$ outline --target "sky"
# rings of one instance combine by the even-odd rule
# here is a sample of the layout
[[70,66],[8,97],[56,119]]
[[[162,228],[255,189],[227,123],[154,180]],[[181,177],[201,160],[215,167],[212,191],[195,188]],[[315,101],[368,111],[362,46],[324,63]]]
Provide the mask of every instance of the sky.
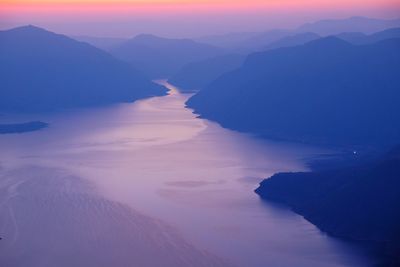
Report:
[[61,33],[72,35],[85,35],[111,37],[131,37],[140,33],[150,33],[168,37],[194,37],[232,32],[267,30],[273,28],[292,28],[307,22],[330,18],[344,18],[352,16],[365,16],[379,18],[400,18],[400,0],[113,0],[0,0],[0,29],[6,29],[23,25],[31,24]]

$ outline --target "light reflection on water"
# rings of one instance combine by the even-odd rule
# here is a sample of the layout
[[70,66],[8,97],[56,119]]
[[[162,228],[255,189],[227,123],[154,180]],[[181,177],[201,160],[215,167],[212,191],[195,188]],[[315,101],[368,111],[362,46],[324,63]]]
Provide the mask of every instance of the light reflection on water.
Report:
[[155,218],[160,219],[178,230],[183,237],[191,243],[220,257],[241,266],[368,266],[367,258],[350,245],[328,237],[303,219],[286,208],[262,201],[253,192],[262,178],[279,171],[297,171],[306,170],[302,159],[323,152],[318,149],[296,144],[270,142],[221,128],[217,124],[198,118],[183,106],[188,97],[166,83],[172,89],[170,95],[138,101],[133,104],[123,104],[101,108],[70,111],[61,113],[26,116],[18,115],[1,117],[12,121],[38,119],[51,123],[50,128],[41,131],[20,135],[0,135],[1,154],[0,163],[6,168],[13,168],[23,164],[65,169],[92,182],[104,196],[126,204],[138,211]]

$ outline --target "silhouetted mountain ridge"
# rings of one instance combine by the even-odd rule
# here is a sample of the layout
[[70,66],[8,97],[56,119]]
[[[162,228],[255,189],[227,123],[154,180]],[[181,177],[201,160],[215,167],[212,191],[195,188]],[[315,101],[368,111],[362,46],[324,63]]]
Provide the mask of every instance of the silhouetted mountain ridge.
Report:
[[304,44],[311,41],[321,38],[318,34],[307,32],[305,33],[301,33],[293,35],[289,35],[269,44],[263,48],[263,50],[276,49],[276,48],[287,47],[295,46]]
[[370,34],[392,28],[400,27],[400,19],[395,19],[389,20],[364,17],[349,17],[351,18],[337,19],[328,19],[305,24],[295,29],[272,29],[256,32],[241,32],[219,35],[208,36],[197,39],[202,42],[211,44],[228,49],[232,52],[242,52],[246,53],[260,51],[276,42],[282,39],[296,35],[300,35],[306,33],[313,33],[321,36],[338,35],[351,32],[353,33]]
[[148,34],[141,34],[111,50],[111,53],[120,59],[128,62],[133,66],[153,78],[165,78],[176,73],[181,68],[187,63],[208,59],[223,54],[223,49],[206,44],[199,43],[189,39],[176,39],[164,38]]
[[[184,89],[194,89],[198,90],[203,88],[210,84],[214,80],[226,72],[232,71],[240,67],[241,64],[245,61],[246,55],[242,54],[229,54],[197,62],[190,63],[182,67],[179,72],[172,76],[169,80],[172,83]],[[261,49],[264,51],[267,50],[276,49],[282,47],[289,47],[303,44],[316,39],[321,38],[317,35],[312,33],[300,33],[302,34],[291,35],[280,39]]]
[[303,25],[296,29],[297,32],[313,32],[320,35],[324,36],[333,35],[339,34],[345,32],[361,32],[367,34],[369,34],[380,31],[390,28],[399,27],[400,25],[400,19],[394,19],[390,20],[384,19],[367,18],[367,17],[354,16],[349,18],[341,19],[332,19],[322,20],[311,23],[307,23]]
[[129,39],[122,38],[104,37],[84,36],[72,36],[70,37],[74,39],[81,42],[85,42],[93,46],[103,50],[108,51],[114,47],[115,47],[127,41]]
[[176,85],[183,90],[199,90],[203,88],[224,73],[228,72],[240,67],[240,65],[245,61],[245,56],[238,54],[229,54],[197,62],[190,63],[186,65],[176,74],[172,76],[169,80],[172,84]]
[[354,32],[349,32],[338,34],[337,37],[353,44],[370,44],[388,39],[393,39],[400,38],[400,28],[390,28],[392,29],[387,29],[383,31],[368,35],[362,34],[364,33]]
[[0,32],[0,79],[2,90],[0,90],[0,110],[21,111],[37,111],[58,109],[81,106],[88,106],[131,101],[141,98],[165,93],[165,88],[151,82],[126,63],[120,61],[105,52],[86,43],[76,41],[64,35],[56,34],[34,26],[27,26]]
[[202,116],[216,121],[226,127],[276,138],[294,140],[314,143],[350,145],[380,145],[400,142],[400,107],[396,104],[400,99],[400,48],[400,39],[385,40],[372,45],[356,46],[335,37],[327,37],[313,41],[301,46],[283,48],[251,54],[240,69],[224,74],[189,100],[186,104]]
[[358,240],[364,240],[385,243],[387,252],[395,257],[393,265],[400,264],[400,146],[399,146],[377,160],[357,166],[333,170],[301,173],[283,173],[277,174],[268,179],[264,180],[256,191],[262,198],[287,204],[304,217],[324,231],[336,236]]

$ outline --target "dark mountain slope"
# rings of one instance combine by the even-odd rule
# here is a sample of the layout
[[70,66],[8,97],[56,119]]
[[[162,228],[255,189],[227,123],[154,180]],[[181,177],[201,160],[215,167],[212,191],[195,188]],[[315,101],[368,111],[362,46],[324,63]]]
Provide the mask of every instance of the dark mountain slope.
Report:
[[98,105],[119,102],[131,101],[141,98],[165,93],[165,89],[151,82],[141,75],[130,66],[114,58],[110,55],[85,43],[78,42],[65,36],[52,33],[42,29],[31,26],[27,26],[0,32],[0,110],[19,111],[40,111],[82,106]]
[[245,56],[237,54],[230,54],[205,60],[198,62],[190,63],[186,65],[175,75],[170,78],[169,82],[183,89],[194,90],[198,90],[203,88],[223,74],[234,70],[240,67],[245,60]]
[[400,88],[400,39],[393,39],[366,46],[354,46],[333,36],[314,41],[302,46],[278,49],[250,55],[241,68],[222,76],[190,99],[186,104],[202,116],[217,121],[226,127],[271,137],[316,143],[350,145],[376,145],[396,143],[400,141]]
[[358,240],[376,241],[387,245],[388,252],[398,257],[396,262],[400,264],[400,147],[398,147],[378,160],[360,166],[342,169],[304,173],[285,173],[277,174],[268,179],[264,180],[256,191],[262,198],[284,203],[290,206],[297,212],[324,231],[336,236]]
[[[205,87],[224,73],[235,70],[241,66],[247,56],[239,54],[230,54],[196,62],[187,64],[176,74],[169,79],[170,82],[184,89],[201,89]],[[289,47],[303,44],[316,39],[321,38],[317,35],[312,33],[300,33],[302,34],[291,35],[278,40],[271,43],[267,46],[262,48],[262,50],[268,50],[283,47]]]

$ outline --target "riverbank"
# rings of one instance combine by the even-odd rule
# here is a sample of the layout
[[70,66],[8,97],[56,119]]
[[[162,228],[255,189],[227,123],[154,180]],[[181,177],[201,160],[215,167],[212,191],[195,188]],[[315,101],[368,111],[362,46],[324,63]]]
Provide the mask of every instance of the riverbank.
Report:
[[[139,100],[135,102],[96,108],[73,110],[49,114],[9,117],[18,121],[42,120],[52,124],[48,129],[27,134],[0,135],[0,175],[6,174],[17,183],[26,178],[33,177],[21,184],[7,187],[16,189],[17,198],[13,205],[25,230],[19,230],[20,246],[8,248],[5,256],[12,255],[8,262],[18,262],[26,257],[19,257],[19,251],[39,251],[29,255],[38,262],[51,256],[66,257],[64,253],[71,255],[84,266],[86,256],[92,261],[117,257],[129,257],[127,252],[106,249],[107,244],[115,248],[127,248],[141,252],[143,256],[164,259],[163,251],[146,242],[141,246],[141,237],[145,240],[152,237],[169,238],[170,234],[146,226],[152,226],[154,221],[177,233],[182,246],[193,248],[195,252],[170,253],[166,263],[177,261],[188,253],[193,262],[185,266],[199,265],[211,257],[200,259],[196,256],[199,251],[230,264],[249,267],[267,266],[298,267],[316,266],[321,267],[372,267],[371,255],[350,243],[326,236],[313,225],[292,211],[282,206],[263,202],[252,191],[260,181],[260,177],[266,177],[278,172],[299,171],[309,170],[303,159],[324,153],[319,149],[303,145],[270,141],[222,128],[213,122],[197,118],[184,104],[189,95],[179,93],[179,89],[169,85],[170,95]],[[95,188],[95,194],[87,197],[74,191],[74,182],[58,178],[61,172],[75,181],[75,177]],[[132,211],[124,217],[114,210],[115,205],[121,205]],[[97,237],[102,243],[98,253],[90,253],[96,249],[91,247]],[[50,181],[61,182],[62,191],[47,186]],[[132,264],[140,266],[145,265],[132,259]],[[61,254],[47,253],[54,248]],[[83,248],[76,258],[76,247]],[[96,234],[92,235],[91,228],[96,228]],[[46,223],[40,218],[54,220]],[[149,223],[142,216],[153,219]],[[18,174],[20,169],[26,169],[24,173]],[[48,193],[42,195],[41,188]],[[3,232],[0,237],[8,238]],[[62,245],[64,250],[58,249]]]
[[353,165],[345,165],[339,168],[320,170],[311,172],[279,173],[263,181],[255,191],[263,199],[278,202],[288,205],[297,213],[301,215],[320,229],[330,235],[351,240],[370,242],[384,248],[385,258],[383,262],[384,266],[397,266],[400,262],[400,209],[400,146],[378,159],[371,160],[367,163],[360,163]]

